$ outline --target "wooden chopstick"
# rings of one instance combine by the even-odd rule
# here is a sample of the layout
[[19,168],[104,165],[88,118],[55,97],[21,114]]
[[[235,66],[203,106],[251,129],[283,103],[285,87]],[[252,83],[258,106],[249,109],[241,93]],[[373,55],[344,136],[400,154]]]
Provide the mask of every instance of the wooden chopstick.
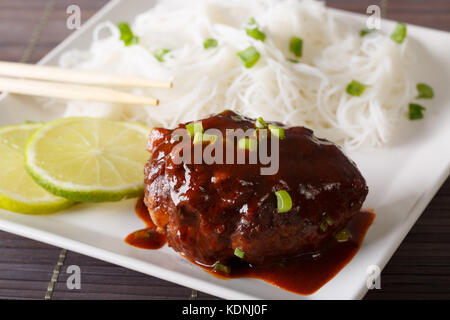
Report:
[[101,72],[82,70],[61,68],[57,67],[27,64],[11,62],[4,62],[0,61],[0,76],[4,76],[54,81],[104,86],[117,86],[153,88],[171,88],[173,84],[169,81],[155,80],[140,77],[125,75],[120,75]]
[[0,77],[0,91],[4,91],[21,94],[28,95],[50,97],[61,98],[75,100],[94,101],[116,103],[121,103],[137,105],[158,105],[159,101],[153,97],[134,95],[107,88],[77,85],[73,84],[58,83],[46,81],[29,80]]

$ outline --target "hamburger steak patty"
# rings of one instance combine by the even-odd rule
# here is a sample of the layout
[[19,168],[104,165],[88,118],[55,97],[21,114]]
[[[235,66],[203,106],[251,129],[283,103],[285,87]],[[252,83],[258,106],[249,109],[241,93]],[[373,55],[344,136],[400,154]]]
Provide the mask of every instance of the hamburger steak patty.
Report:
[[[201,264],[211,266],[218,262],[225,263],[233,257],[236,248],[245,253],[243,259],[252,264],[270,263],[304,253],[315,251],[337,231],[345,227],[348,221],[360,210],[368,192],[365,180],[354,163],[350,160],[331,142],[315,137],[312,131],[304,127],[285,128],[285,137],[279,140],[279,171],[272,175],[261,175],[260,168],[269,166],[260,163],[254,164],[211,164],[175,163],[173,150],[180,142],[172,137],[173,130],[158,128],[152,129],[147,149],[153,154],[145,166],[145,201],[152,219],[158,227],[158,231],[165,234],[171,247],[189,259]],[[204,130],[215,127],[225,135],[225,129],[255,128],[255,120],[243,117],[230,110],[201,120]],[[278,212],[275,193],[279,190],[287,190],[292,200],[292,208],[286,212]],[[180,124],[177,128],[185,128],[186,124]],[[277,138],[269,134],[268,140]],[[221,140],[215,143],[225,143]]]

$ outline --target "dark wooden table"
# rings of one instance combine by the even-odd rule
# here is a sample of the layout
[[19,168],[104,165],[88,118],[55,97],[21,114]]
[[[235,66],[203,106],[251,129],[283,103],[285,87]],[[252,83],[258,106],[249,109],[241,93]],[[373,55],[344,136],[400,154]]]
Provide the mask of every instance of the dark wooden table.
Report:
[[[214,297],[200,292],[69,251],[0,231],[0,298],[31,299],[82,299],[214,299]],[[450,299],[450,179],[447,180],[396,252],[382,273],[381,280],[382,290],[372,290],[366,295],[365,299]],[[0,0],[0,60],[36,62],[72,32],[66,28],[66,8],[71,4],[80,5],[83,23],[108,1],[104,0]],[[369,4],[380,4],[387,18],[444,30],[450,31],[450,0],[328,0],[328,4],[333,7],[363,13]],[[67,275],[66,270],[69,265],[79,265],[82,271],[82,286],[80,290],[69,290],[66,285]],[[52,291],[47,289],[56,269],[60,260],[59,275]]]

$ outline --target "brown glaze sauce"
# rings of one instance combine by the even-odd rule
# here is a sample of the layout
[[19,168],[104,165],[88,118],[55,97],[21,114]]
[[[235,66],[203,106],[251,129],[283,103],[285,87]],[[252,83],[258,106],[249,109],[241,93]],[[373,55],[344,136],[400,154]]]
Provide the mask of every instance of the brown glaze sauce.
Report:
[[[268,266],[253,266],[236,258],[229,265],[231,269],[231,273],[227,275],[216,271],[209,267],[191,261],[209,273],[221,279],[227,279],[247,277],[260,279],[286,290],[298,294],[309,295],[314,293],[330,280],[344,267],[348,264],[358,251],[366,234],[376,215],[371,211],[361,211],[351,219],[346,228],[350,235],[350,240],[345,242],[338,242],[333,238],[322,246],[320,251],[302,255]],[[142,198],[137,201],[135,208],[137,216],[146,223],[147,228],[131,233],[125,240],[128,244],[145,249],[160,249],[167,241],[166,237],[157,232]]]
[[[244,163],[238,163],[238,145],[229,130],[255,130],[255,121],[228,110],[201,120],[203,130],[210,133],[217,132],[217,144],[206,143],[198,144],[204,152],[210,151],[219,154],[222,148],[222,161],[196,163],[194,150],[188,151],[194,146],[192,137],[186,133],[186,139],[173,139],[174,129],[154,128],[150,135],[147,147],[151,155],[144,168],[144,189],[145,199],[154,222],[167,237],[171,248],[193,261],[209,266],[218,262],[226,265],[234,257],[236,247],[245,253],[245,260],[254,265],[267,265],[280,260],[319,250],[321,245],[346,225],[351,218],[359,212],[368,192],[366,181],[353,162],[333,143],[314,136],[313,131],[304,127],[284,127],[284,138],[280,140],[268,133],[267,137],[255,142],[273,156],[271,164],[273,171],[269,174],[261,172],[270,165],[264,165],[261,157],[252,163],[250,156],[259,156],[254,152],[246,149]],[[285,190],[291,196],[292,206],[288,213],[278,213],[275,191]],[[325,218],[331,221],[329,227],[323,226]],[[278,142],[279,146],[274,149],[272,154],[272,142]],[[185,128],[187,124],[180,124],[175,130]],[[235,158],[227,164],[227,155]],[[186,150],[185,160],[179,158]],[[256,138],[255,132],[247,133]]]
[[166,236],[156,231],[156,225],[153,223],[143,200],[141,197],[137,202],[135,206],[135,211],[138,217],[145,223],[147,227],[143,229],[136,231],[130,234],[126,237],[125,242],[131,245],[139,248],[148,249],[158,249],[165,245],[167,241]]

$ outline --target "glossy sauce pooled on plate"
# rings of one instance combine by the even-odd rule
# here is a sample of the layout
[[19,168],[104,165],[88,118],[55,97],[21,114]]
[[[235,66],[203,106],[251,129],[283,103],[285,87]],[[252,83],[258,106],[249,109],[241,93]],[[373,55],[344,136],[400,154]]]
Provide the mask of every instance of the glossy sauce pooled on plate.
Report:
[[[271,146],[271,139],[279,139],[279,169],[275,174],[261,175],[261,168],[268,167],[258,161],[254,164],[247,162],[243,164],[204,163],[195,164],[193,158],[181,163],[174,161],[174,151],[180,142],[172,136],[174,130],[154,128],[150,136],[148,148],[152,155],[145,167],[145,202],[158,232],[166,236],[170,246],[190,260],[205,267],[214,268],[229,276],[255,276],[284,287],[280,277],[275,277],[271,280],[265,270],[270,265],[272,276],[280,263],[292,265],[292,258],[301,256],[304,261],[301,265],[307,265],[305,256],[327,251],[338,252],[330,244],[338,233],[342,241],[342,229],[354,218],[365,216],[361,229],[364,234],[372,219],[370,214],[359,212],[368,191],[365,181],[354,163],[350,160],[333,144],[328,141],[316,138],[311,130],[303,127],[282,128],[278,123],[270,123],[269,127],[281,129],[283,134],[277,134],[271,129],[266,138]],[[225,137],[228,129],[256,129],[255,120],[243,117],[230,110],[199,121],[203,130],[216,129]],[[322,278],[329,279],[353,256],[360,244],[360,238],[346,232],[347,247],[356,249],[338,255],[340,259],[334,261],[335,269],[322,274]],[[287,192],[293,204],[284,212],[279,209],[276,196],[277,192]],[[213,143],[222,143],[226,153],[228,138],[203,142],[202,149]],[[187,124],[180,124],[178,129],[186,128]],[[241,266],[251,266],[251,274],[245,271],[250,269]],[[311,292],[313,286],[302,293]],[[252,149],[246,151],[248,156]]]
[[146,225],[145,229],[138,230],[128,235],[125,240],[129,244],[140,248],[147,249],[159,249],[166,244],[167,240],[164,234],[157,232],[156,226],[153,222],[145,205],[142,198],[136,202],[135,211],[137,215]]
[[[298,294],[309,295],[316,291],[331,279],[350,261],[360,248],[365,235],[375,216],[372,211],[361,211],[350,220],[346,227],[349,234],[349,241],[340,242],[333,238],[323,244],[319,250],[267,265],[254,266],[237,258],[233,259],[230,264],[230,273],[226,274],[222,272],[215,271],[213,267],[209,267],[195,263],[200,267],[211,274],[222,279],[240,278],[244,277],[261,279],[281,288]],[[162,242],[158,236],[153,236],[157,226],[153,225],[145,230],[150,232],[144,235],[141,230],[131,233],[125,240],[128,244],[145,249],[157,249],[164,245],[166,241]],[[135,209],[137,216],[149,226],[150,216],[142,198],[137,201]]]

